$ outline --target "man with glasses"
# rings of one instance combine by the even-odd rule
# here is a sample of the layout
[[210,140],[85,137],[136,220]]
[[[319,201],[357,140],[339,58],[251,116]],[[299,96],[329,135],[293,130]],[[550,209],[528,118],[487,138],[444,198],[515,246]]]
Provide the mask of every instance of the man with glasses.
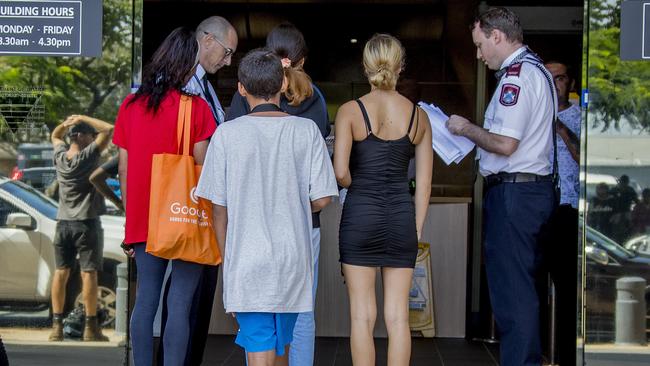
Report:
[[[196,37],[199,44],[199,63],[193,76],[185,87],[185,91],[192,94],[199,95],[208,103],[215,119],[215,123],[219,125],[225,121],[225,113],[208,78],[208,74],[214,74],[223,67],[230,65],[238,43],[238,37],[235,29],[225,18],[218,16],[211,16],[200,23],[196,30]],[[190,318],[190,334],[185,361],[185,365],[201,365],[212,312],[212,307],[217,284],[218,266],[205,265],[200,283],[194,296]],[[162,339],[166,320],[166,303],[170,281],[167,281],[164,294],[160,339]],[[162,341],[158,353],[158,364],[163,365]]]
[[224,18],[217,16],[213,16],[206,19],[200,23],[196,30],[196,35],[199,46],[199,64],[194,75],[186,87],[187,91],[201,96],[207,101],[214,115],[217,125],[223,123],[225,115],[223,109],[211,84],[208,79],[208,74],[214,74],[223,67],[231,65],[232,57],[237,47],[238,39],[237,34],[233,26]]

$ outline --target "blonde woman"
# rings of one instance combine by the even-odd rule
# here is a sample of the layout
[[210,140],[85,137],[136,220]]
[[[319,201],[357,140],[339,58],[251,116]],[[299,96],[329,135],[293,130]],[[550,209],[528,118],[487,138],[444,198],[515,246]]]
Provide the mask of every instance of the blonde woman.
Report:
[[[408,318],[408,296],[418,248],[417,244],[428,207],[432,173],[432,159],[431,130],[426,113],[396,91],[395,86],[404,65],[404,50],[398,39],[386,34],[377,34],[366,43],[363,55],[363,65],[371,87],[370,93],[341,106],[336,116],[334,166],[338,184],[348,188],[341,221],[339,236],[340,259],[350,299],[351,315],[351,344],[353,365],[375,365],[373,332],[376,316],[375,280],[377,268],[381,269],[384,293],[384,315],[389,338],[388,365],[409,365],[411,345]],[[409,193],[407,173],[409,161],[414,155],[416,163],[416,181],[415,204]]]

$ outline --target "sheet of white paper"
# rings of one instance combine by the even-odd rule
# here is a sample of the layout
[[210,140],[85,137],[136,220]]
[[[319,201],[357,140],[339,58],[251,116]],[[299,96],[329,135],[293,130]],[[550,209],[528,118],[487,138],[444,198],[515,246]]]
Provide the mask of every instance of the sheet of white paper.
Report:
[[470,152],[474,149],[474,143],[470,140],[464,137],[454,135],[449,132],[445,124],[449,117],[439,108],[433,104],[427,104],[421,101],[419,105],[428,115],[432,129],[432,144],[433,148],[436,152],[447,165],[454,163],[459,163]]

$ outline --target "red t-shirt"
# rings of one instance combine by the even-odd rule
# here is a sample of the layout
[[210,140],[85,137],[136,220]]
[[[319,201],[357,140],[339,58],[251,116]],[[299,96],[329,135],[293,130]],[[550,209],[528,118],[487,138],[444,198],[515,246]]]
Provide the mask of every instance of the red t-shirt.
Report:
[[[169,93],[162,101],[156,114],[146,110],[146,98],[140,99],[133,103],[129,104],[134,95],[127,96],[120,107],[114,129],[113,143],[128,151],[127,181],[126,224],[125,243],[146,242],[148,229],[148,215],[150,192],[152,158],[154,154],[167,153],[178,153],[176,137],[178,114],[181,92],[174,91]],[[216,128],[216,123],[207,103],[201,97],[196,96],[192,99],[191,154],[194,143],[206,140],[213,134]]]

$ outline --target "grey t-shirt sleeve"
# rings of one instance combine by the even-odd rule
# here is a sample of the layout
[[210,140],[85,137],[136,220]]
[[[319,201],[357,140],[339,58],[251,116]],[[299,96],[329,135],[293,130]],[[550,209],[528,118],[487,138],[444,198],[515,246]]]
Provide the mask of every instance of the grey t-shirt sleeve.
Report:
[[98,158],[100,152],[97,143],[94,141],[86,147],[78,154],[76,158],[81,162],[85,161],[88,159],[95,157],[95,154]]
[[315,125],[314,126],[315,132],[312,139],[311,162],[310,179],[309,184],[310,190],[309,195],[311,201],[330,196],[338,196],[338,190],[333,168],[327,149],[325,142],[321,136]]
[[224,135],[222,132],[222,128],[218,128],[209,144],[205,160],[197,187],[196,194],[201,197],[209,200],[214,204],[227,207],[226,167],[226,159],[224,143]]
[[68,148],[66,144],[61,143],[59,144],[58,144],[54,147],[53,160],[55,167],[59,164],[61,164],[63,158],[64,158]]

